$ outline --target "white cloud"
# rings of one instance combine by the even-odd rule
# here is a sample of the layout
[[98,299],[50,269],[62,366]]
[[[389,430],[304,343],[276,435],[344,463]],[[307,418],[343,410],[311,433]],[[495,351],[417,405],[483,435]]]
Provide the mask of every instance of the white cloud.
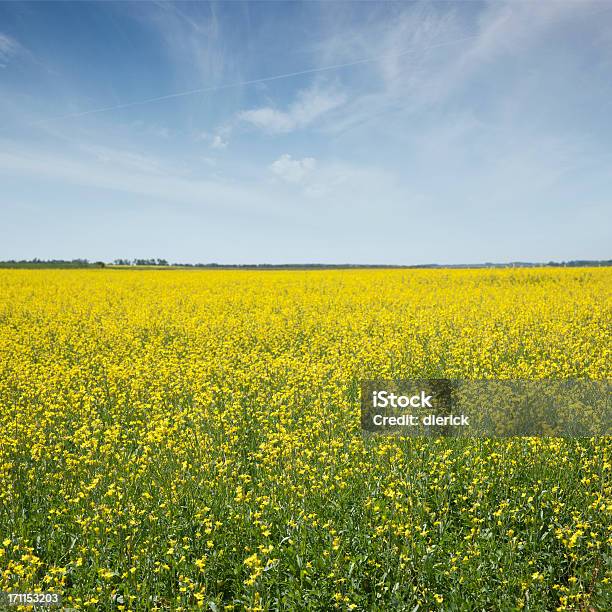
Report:
[[268,107],[261,108],[246,111],[239,113],[239,119],[249,123],[259,128],[270,132],[277,133],[290,132],[295,124],[287,113]]
[[273,162],[269,167],[272,172],[278,177],[284,181],[291,183],[302,183],[314,170],[316,166],[316,160],[311,157],[300,159],[294,159],[288,154],[283,154],[280,158]]
[[322,90],[318,86],[299,92],[294,102],[284,111],[269,107],[263,107],[240,112],[237,118],[269,133],[286,133],[309,126],[328,112],[337,108],[346,102],[346,97],[344,93],[327,90]]
[[291,187],[294,196],[306,198],[310,205],[314,199],[324,203],[329,209],[348,205],[355,207],[359,202],[369,208],[377,190],[379,194],[396,192],[398,188],[397,177],[393,174],[375,167],[358,165],[332,159],[320,160],[310,157],[296,159],[288,154],[283,154],[275,161],[268,168],[278,180],[277,184],[284,184]]
[[210,147],[214,149],[224,149],[228,146],[228,142],[224,140],[221,136],[217,134],[212,139],[210,143]]
[[229,142],[221,133],[211,134],[207,132],[203,132],[196,136],[197,141],[198,140],[207,142],[209,147],[212,149],[221,150],[227,148]]

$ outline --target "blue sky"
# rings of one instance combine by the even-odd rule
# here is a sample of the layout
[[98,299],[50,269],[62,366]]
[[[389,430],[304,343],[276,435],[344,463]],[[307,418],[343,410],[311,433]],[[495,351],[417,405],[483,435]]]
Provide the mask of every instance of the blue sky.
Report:
[[0,258],[85,258],[110,261],[116,258],[159,257],[182,262],[264,263],[308,262],[397,264],[568,260],[610,258],[612,195],[612,2],[315,3],[128,3],[0,3]]

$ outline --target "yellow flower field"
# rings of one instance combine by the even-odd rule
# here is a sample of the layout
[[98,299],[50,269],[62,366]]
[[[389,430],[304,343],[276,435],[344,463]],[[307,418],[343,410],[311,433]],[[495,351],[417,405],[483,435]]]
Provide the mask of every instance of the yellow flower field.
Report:
[[609,378],[611,373],[612,269],[605,268],[488,270],[206,271],[194,270],[0,270],[0,591],[53,591],[62,593],[66,607],[93,610],[329,610],[612,610],[612,446],[609,438],[585,439],[531,438],[479,439],[364,437],[360,431],[359,382],[367,378]]

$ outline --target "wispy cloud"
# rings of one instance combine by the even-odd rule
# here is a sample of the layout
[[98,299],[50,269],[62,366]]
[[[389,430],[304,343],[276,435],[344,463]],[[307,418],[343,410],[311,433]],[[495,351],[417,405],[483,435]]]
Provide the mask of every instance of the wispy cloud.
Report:
[[171,135],[171,130],[166,126],[160,125],[153,123],[148,123],[142,120],[136,120],[131,123],[129,127],[131,127],[147,135],[155,137],[164,139],[168,139]]
[[269,106],[242,111],[238,115],[238,120],[248,123],[258,128],[271,133],[287,133],[310,126],[330,111],[339,107],[345,103],[347,97],[344,93],[315,86],[298,92],[296,98],[285,111]]
[[17,42],[17,40],[5,34],[0,32],[0,67],[6,67],[11,58],[21,51],[22,46]]
[[244,211],[254,207],[265,215],[266,211],[274,208],[274,203],[252,191],[247,186],[214,179],[192,178],[175,165],[164,160],[124,150],[115,150],[107,147],[82,145],[79,153],[52,153],[43,151],[36,147],[23,148],[11,140],[0,140],[0,173],[13,177],[20,176],[36,182],[40,181],[102,189],[151,198],[158,203],[175,204],[179,203],[210,211],[215,210]]
[[178,73],[190,79],[196,78],[199,82],[214,83],[231,75],[239,76],[239,68],[224,48],[224,30],[211,3],[201,4],[195,7],[196,13],[190,14],[183,10],[180,4],[165,2],[157,2],[151,10],[138,10],[137,16],[151,25],[161,41],[166,52],[175,65]]
[[316,165],[316,160],[311,157],[300,159],[294,159],[288,154],[284,154],[270,165],[270,169],[274,175],[278,177],[282,180],[291,183],[301,183],[306,179],[308,175],[312,173]]
[[196,136],[196,140],[202,141],[206,142],[211,149],[220,150],[226,149],[229,143],[227,137],[232,130],[225,128],[221,129],[216,133],[201,132]]
[[324,206],[329,210],[367,210],[373,200],[381,198],[389,203],[406,196],[407,192],[399,183],[394,173],[369,165],[364,165],[333,159],[325,159],[319,160],[312,157],[295,158],[289,154],[283,154],[267,167],[275,179],[274,183],[291,199],[308,202],[308,208],[312,208],[314,199],[319,201],[318,206]]
[[163,166],[159,160],[149,155],[145,155],[132,151],[97,145],[80,145],[79,148],[82,152],[89,154],[96,160],[106,167],[118,168],[129,171],[136,171],[158,175],[162,175],[168,172],[168,168]]
[[348,102],[326,127],[336,134],[362,125],[367,121],[383,117],[389,125],[388,113],[401,112],[412,113],[431,109],[448,101],[484,71],[494,71],[496,65],[501,67],[498,73],[490,72],[490,82],[503,77],[508,64],[530,56],[535,47],[556,31],[555,27],[585,18],[602,7],[595,2],[498,3],[491,2],[471,20],[462,11],[441,11],[434,5],[401,5],[392,20],[384,13],[381,18],[339,29],[337,23],[347,23],[336,14],[337,6],[323,7],[328,13],[326,36],[314,47],[320,62],[339,62],[367,52],[379,57],[378,61],[365,66],[360,79],[353,79]]
[[210,143],[210,147],[213,149],[223,149],[227,148],[228,144],[228,141],[224,140],[223,139],[219,134],[216,134],[212,139]]

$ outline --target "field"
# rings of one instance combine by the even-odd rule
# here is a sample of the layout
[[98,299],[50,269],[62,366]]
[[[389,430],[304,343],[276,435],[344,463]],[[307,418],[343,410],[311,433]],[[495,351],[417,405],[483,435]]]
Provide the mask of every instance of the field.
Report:
[[359,417],[359,380],[366,378],[609,378],[611,371],[612,268],[551,269],[279,271],[0,270],[0,591],[61,591],[66,607],[91,610],[272,610],[612,610],[612,445],[609,438],[411,439],[361,435]]

